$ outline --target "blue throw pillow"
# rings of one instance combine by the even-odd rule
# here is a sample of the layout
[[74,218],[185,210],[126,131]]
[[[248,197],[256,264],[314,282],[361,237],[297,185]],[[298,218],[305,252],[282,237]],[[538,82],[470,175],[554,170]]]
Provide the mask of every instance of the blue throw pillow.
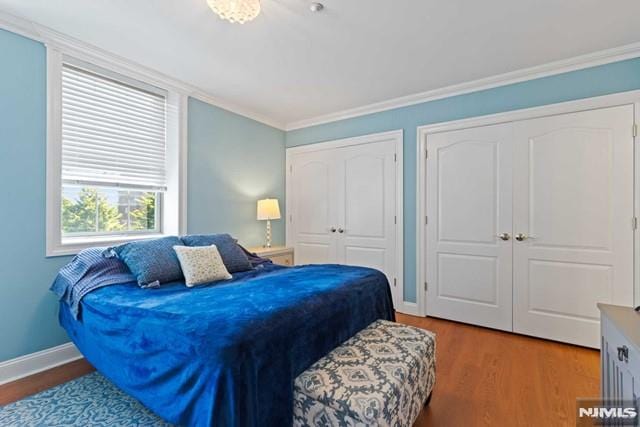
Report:
[[209,235],[193,235],[183,236],[182,240],[186,246],[205,246],[216,245],[217,248],[228,271],[232,273],[247,271],[252,269],[251,263],[244,252],[233,237],[228,234],[213,234]]
[[156,287],[162,283],[183,280],[183,275],[179,261],[172,246],[178,245],[182,245],[180,238],[173,236],[156,239],[135,241],[114,247],[108,249],[107,253],[114,255],[125,263],[135,277],[138,283],[142,287]]

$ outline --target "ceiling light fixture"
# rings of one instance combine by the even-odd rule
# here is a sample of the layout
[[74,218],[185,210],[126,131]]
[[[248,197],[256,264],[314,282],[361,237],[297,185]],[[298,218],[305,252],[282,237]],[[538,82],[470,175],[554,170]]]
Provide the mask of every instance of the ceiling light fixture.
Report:
[[260,4],[260,0],[207,0],[208,6],[220,17],[232,23],[238,23],[243,24],[256,18],[260,12],[261,8]]

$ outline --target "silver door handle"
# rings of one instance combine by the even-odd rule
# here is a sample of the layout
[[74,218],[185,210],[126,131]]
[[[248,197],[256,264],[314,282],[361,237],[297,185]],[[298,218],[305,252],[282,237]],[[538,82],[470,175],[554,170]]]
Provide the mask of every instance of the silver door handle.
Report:
[[504,241],[506,241],[510,240],[511,235],[510,237],[509,233],[502,233],[497,236],[497,237]]
[[346,231],[344,229],[340,228],[338,228],[338,232],[340,233],[344,233]]
[[335,227],[331,227],[330,230],[333,234],[334,233],[336,232],[336,228]]
[[536,239],[536,236],[524,234],[525,233],[519,233],[514,236],[514,237],[517,241],[521,242],[525,240],[529,239],[531,240]]

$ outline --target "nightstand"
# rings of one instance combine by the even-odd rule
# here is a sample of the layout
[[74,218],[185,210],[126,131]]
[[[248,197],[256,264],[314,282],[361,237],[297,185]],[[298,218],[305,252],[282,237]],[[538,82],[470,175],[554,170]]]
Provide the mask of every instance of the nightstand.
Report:
[[289,247],[279,246],[272,246],[271,248],[261,247],[256,247],[248,248],[249,251],[257,254],[258,256],[269,259],[275,264],[287,266],[294,266],[294,253],[293,248]]

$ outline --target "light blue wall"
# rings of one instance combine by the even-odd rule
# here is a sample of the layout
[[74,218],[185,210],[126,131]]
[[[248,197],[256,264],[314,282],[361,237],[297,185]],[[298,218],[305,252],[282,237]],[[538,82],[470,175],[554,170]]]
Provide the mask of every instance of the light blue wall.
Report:
[[0,67],[0,361],[47,348],[68,341],[66,334],[58,325],[56,297],[47,290],[58,269],[67,262],[68,258],[45,258],[45,178],[46,136],[45,47],[41,44],[0,29],[0,53],[2,60]]
[[[70,257],[45,258],[46,67],[45,48],[41,43],[0,30],[0,187],[0,361],[48,348],[68,341],[65,331],[58,326],[56,298],[48,289],[59,268],[69,261]],[[284,199],[284,133],[246,118],[194,100],[189,101],[188,219],[190,232],[229,231],[248,244],[260,244],[265,226],[255,220],[255,204],[258,197],[271,196]],[[275,221],[274,233],[276,242],[284,242],[283,221]]]
[[640,89],[640,58],[629,60],[591,68],[473,93],[420,104],[288,132],[286,136],[286,146],[289,147],[397,129],[404,129],[404,256],[405,300],[415,302],[416,294],[416,249],[416,195],[416,127],[423,125],[543,105],[631,90]]
[[[246,244],[259,244],[263,236],[264,224],[255,221],[255,200],[269,196],[284,200],[284,148],[299,145],[395,129],[404,129],[405,191],[405,256],[406,300],[415,300],[415,154],[416,126],[640,88],[640,58],[565,74],[313,127],[284,133],[246,118],[192,99],[189,103],[188,232],[229,231]],[[0,127],[0,229],[0,361],[37,351],[66,342],[66,334],[58,325],[56,299],[47,289],[58,270],[70,257],[45,258],[45,180],[46,126],[45,49],[41,43],[0,30]],[[279,243],[284,242],[284,220],[274,222],[274,240]]]
[[[285,165],[284,132],[197,100],[190,98],[189,107],[188,227],[189,233],[228,232],[238,238],[242,244],[255,245],[264,243],[265,223],[256,219],[256,200],[263,198],[278,198],[284,219],[284,176]],[[284,244],[284,220],[272,221],[274,244]]]

